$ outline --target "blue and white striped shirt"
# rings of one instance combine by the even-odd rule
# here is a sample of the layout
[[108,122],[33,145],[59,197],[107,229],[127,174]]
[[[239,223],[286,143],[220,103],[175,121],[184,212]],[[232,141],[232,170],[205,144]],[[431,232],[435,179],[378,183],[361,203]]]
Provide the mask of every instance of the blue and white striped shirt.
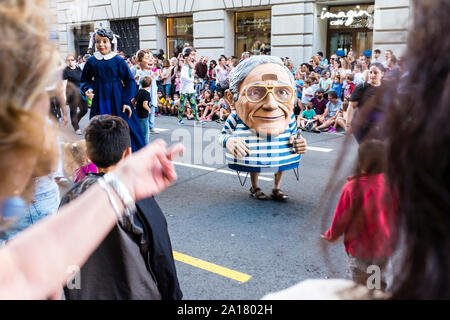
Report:
[[291,120],[288,128],[281,134],[277,136],[267,137],[260,136],[253,130],[248,127],[238,116],[235,112],[232,112],[228,118],[218,140],[225,149],[227,140],[232,137],[242,137],[249,146],[250,155],[237,159],[227,151],[225,157],[230,169],[246,172],[275,172],[288,170],[298,167],[301,156],[293,151],[293,147],[288,144],[291,136],[297,137],[297,127],[294,114],[292,114]]

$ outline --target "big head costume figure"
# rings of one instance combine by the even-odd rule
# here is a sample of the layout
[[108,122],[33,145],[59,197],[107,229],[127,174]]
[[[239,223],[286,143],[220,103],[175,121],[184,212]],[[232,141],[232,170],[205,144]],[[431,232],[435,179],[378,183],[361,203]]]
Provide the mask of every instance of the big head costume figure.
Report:
[[254,56],[241,62],[232,72],[230,76],[230,89],[225,92],[225,99],[234,111],[227,120],[219,140],[227,150],[226,158],[230,168],[241,172],[250,172],[252,185],[250,192],[253,197],[261,200],[268,199],[258,186],[258,177],[260,172],[275,172],[275,182],[271,197],[275,200],[284,201],[289,197],[281,191],[280,187],[283,171],[297,168],[302,154],[306,153],[306,141],[302,138],[297,136],[297,128],[293,110],[296,97],[295,84],[292,75],[279,58],[271,56]]
[[136,94],[136,86],[134,78],[125,60],[115,52],[115,45],[117,42],[113,33],[104,29],[99,29],[94,33],[92,41],[95,41],[95,46],[97,50],[92,57],[87,60],[82,72],[81,81],[81,89],[83,94],[94,93],[91,109],[90,118],[97,115],[106,114],[118,116],[122,118],[128,123],[130,130],[130,134],[133,151],[136,151],[145,145],[144,135],[141,129],[137,115],[133,110],[131,100]]

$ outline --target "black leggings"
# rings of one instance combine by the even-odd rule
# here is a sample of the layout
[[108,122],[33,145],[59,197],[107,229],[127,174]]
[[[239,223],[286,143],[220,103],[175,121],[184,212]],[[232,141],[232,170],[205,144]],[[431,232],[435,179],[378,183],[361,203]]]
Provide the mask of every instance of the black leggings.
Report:
[[[76,132],[79,128],[79,123],[82,118],[87,114],[88,110],[88,105],[87,101],[82,98],[80,94],[78,97],[72,97],[68,99],[68,102],[70,110],[70,115],[72,126]],[[79,107],[79,112],[78,110]]]

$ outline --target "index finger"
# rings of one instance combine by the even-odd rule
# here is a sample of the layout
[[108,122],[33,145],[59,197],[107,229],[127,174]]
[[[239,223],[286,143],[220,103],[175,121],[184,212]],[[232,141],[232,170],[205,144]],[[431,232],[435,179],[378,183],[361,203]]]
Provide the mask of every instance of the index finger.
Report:
[[167,158],[172,161],[173,160],[178,157],[184,152],[185,148],[181,143],[177,143],[177,144],[171,146],[167,151]]

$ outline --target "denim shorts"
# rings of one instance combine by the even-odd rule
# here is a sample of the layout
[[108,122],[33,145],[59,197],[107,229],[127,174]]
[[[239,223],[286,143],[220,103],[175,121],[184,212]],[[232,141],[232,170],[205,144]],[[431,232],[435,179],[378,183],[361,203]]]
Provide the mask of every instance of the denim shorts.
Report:
[[33,198],[33,202],[28,208],[25,213],[23,217],[19,219],[11,229],[5,231],[4,234],[5,240],[10,240],[18,234],[40,220],[52,214],[57,212],[59,206],[60,200],[60,195],[58,186],[55,183],[55,187],[46,191],[39,194],[39,189]]

